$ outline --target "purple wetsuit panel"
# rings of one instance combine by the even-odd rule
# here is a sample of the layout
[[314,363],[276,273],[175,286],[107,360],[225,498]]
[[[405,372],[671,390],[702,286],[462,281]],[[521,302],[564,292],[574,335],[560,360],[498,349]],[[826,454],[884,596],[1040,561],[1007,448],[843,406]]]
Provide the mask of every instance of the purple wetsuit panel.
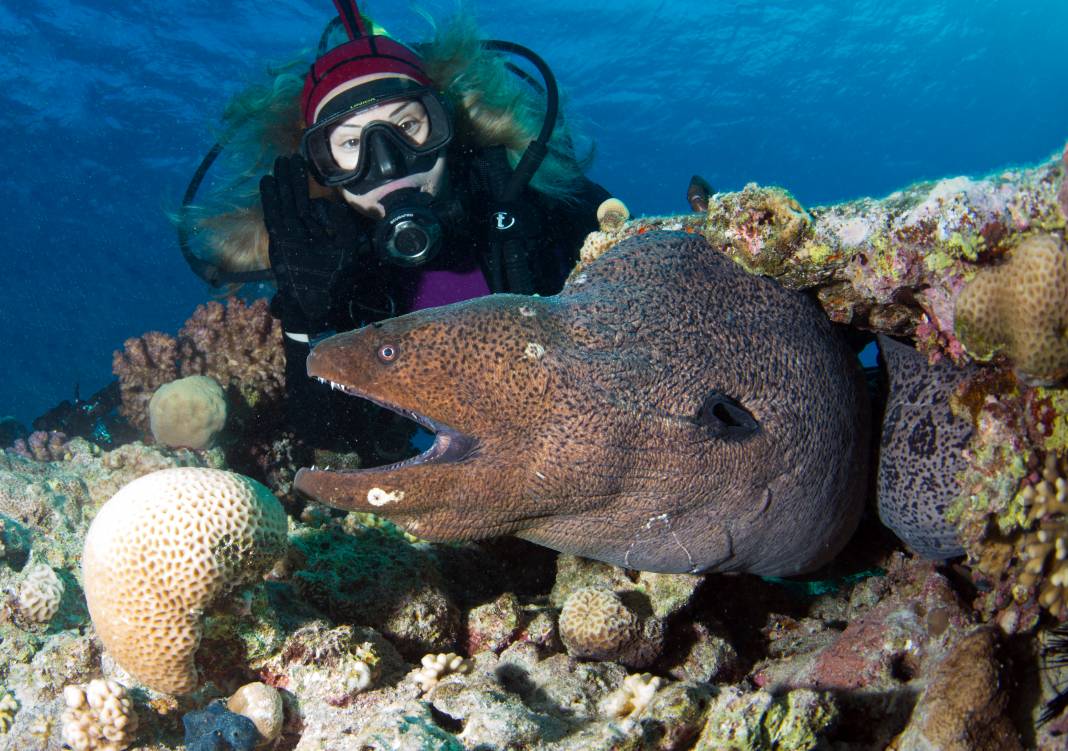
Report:
[[478,267],[464,271],[434,270],[423,273],[418,283],[411,310],[416,310],[440,306],[489,294],[489,289],[481,271]]

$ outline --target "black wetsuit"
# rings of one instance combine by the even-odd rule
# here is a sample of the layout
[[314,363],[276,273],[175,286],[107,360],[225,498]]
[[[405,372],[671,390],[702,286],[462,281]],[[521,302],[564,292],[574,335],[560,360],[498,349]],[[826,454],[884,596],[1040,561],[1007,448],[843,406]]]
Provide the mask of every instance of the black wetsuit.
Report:
[[[356,213],[364,239],[351,268],[334,287],[325,331],[341,332],[410,311],[422,273],[434,270],[468,271],[479,268],[490,292],[516,292],[548,295],[557,293],[574,264],[586,234],[597,229],[596,209],[611,194],[587,179],[569,201],[560,201],[526,187],[518,204],[524,209],[527,226],[533,228],[519,244],[512,243],[505,252],[526,257],[524,289],[516,289],[500,268],[501,247],[489,227],[494,206],[483,165],[469,156],[459,162],[465,167],[450,173],[452,189],[461,192],[464,221],[448,228],[442,250],[425,267],[405,268],[386,262],[372,251],[370,239],[376,222]],[[305,363],[311,344],[285,336],[286,374],[289,423],[301,440],[314,447],[357,452],[365,463],[393,460],[406,449],[415,425],[370,403],[340,393],[307,376]],[[287,320],[300,320],[293,300],[282,290],[271,301],[271,310],[287,330]],[[321,337],[321,332],[312,332],[314,338]]]

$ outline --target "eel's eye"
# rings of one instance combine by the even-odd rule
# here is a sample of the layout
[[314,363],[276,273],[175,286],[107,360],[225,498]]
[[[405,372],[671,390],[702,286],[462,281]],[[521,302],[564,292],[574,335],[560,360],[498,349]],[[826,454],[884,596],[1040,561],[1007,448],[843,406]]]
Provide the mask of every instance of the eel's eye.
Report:
[[385,363],[389,363],[395,360],[398,354],[397,349],[393,344],[383,344],[378,350],[378,356],[381,361]]

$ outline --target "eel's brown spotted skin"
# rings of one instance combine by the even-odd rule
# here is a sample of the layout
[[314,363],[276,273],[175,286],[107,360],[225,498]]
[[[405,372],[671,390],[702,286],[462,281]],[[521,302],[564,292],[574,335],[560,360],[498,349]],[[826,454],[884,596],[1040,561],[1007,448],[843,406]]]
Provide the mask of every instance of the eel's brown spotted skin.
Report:
[[557,549],[631,568],[663,572],[739,571],[786,576],[817,568],[839,551],[853,532],[863,506],[867,455],[867,404],[853,357],[814,302],[765,278],[750,275],[700,238],[686,233],[651,232],[620,243],[571,280],[560,294],[549,298],[496,295],[407,315],[325,340],[308,359],[309,373],[397,410],[425,416],[439,428],[438,444],[423,457],[387,467],[341,472],[306,469],[297,474],[297,488],[329,505],[384,514],[424,539],[457,540],[511,534]]

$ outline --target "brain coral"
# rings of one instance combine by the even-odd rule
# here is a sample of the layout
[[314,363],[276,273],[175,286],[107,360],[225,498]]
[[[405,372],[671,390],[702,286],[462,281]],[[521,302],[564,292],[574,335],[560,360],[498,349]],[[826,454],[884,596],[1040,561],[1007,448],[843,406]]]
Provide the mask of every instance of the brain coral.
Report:
[[1068,376],[1068,297],[1068,252],[1059,236],[1051,233],[1029,236],[1013,252],[1009,261],[999,266],[982,269],[964,288],[957,301],[955,324],[957,335],[970,353],[980,359],[987,359],[1001,351],[1013,360],[1018,375],[1028,382],[1044,384],[1056,383]]
[[287,519],[279,502],[263,485],[238,474],[206,468],[176,468],[157,471],[127,484],[100,509],[87,534],[82,559],[84,588],[92,620],[107,651],[138,680],[159,691],[177,694],[191,692],[197,684],[194,656],[202,634],[201,616],[217,599],[239,585],[261,576],[284,551],[287,541]]
[[52,568],[46,564],[37,564],[28,568],[18,593],[18,608],[32,620],[41,623],[48,623],[59,610],[61,598],[64,592],[64,585]]
[[162,385],[155,393],[148,404],[151,431],[157,442],[175,448],[205,449],[210,447],[226,422],[227,406],[224,392],[215,380],[207,376],[190,376]]
[[599,660],[614,660],[633,667],[644,667],[654,661],[662,648],[662,624],[659,619],[651,617],[642,622],[634,612],[626,606],[615,592],[603,587],[584,587],[573,592],[564,603],[559,620],[559,631],[561,639],[571,655]]

